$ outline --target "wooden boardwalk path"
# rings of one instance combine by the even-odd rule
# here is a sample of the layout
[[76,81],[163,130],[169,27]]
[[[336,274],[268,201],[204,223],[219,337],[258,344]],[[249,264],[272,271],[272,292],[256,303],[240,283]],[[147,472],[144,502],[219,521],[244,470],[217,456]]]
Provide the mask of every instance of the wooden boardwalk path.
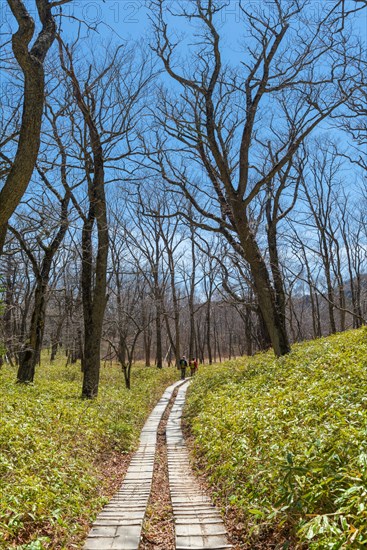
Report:
[[180,386],[177,396],[167,423],[167,443],[170,490],[175,524],[177,550],[200,549],[219,549],[232,548],[227,542],[224,526],[219,514],[201,490],[189,467],[188,455],[180,425],[186,390],[189,384],[179,381],[167,388],[145,424],[141,434],[139,447],[132,459],[120,489],[97,517],[85,543],[84,550],[139,550],[143,522],[151,490],[158,426],[175,389]]
[[137,550],[139,546],[142,526],[149,497],[152,481],[156,443],[157,429],[164,412],[176,387],[183,382],[179,381],[167,388],[163,395],[146,422],[141,433],[139,447],[132,459],[120,489],[97,517],[86,541],[84,548],[86,550]]
[[188,453],[181,427],[181,421],[186,392],[188,385],[180,387],[173,407],[167,423],[167,445],[169,480],[170,490],[175,526],[176,550],[207,549],[223,550],[232,547],[228,542],[225,526],[218,511],[201,489],[190,468]]

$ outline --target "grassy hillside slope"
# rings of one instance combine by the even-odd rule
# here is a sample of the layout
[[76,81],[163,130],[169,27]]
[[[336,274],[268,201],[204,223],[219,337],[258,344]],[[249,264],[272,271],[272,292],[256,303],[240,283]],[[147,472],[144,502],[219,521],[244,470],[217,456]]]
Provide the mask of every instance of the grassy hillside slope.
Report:
[[[51,366],[47,364],[38,369],[35,386],[15,385],[15,372],[4,366],[0,371],[1,410],[0,431],[0,548],[7,549],[12,548],[32,550],[67,548],[80,548],[80,541],[88,527],[89,521],[106,501],[107,477],[118,473],[120,456],[134,448],[146,417],[163,392],[164,388],[178,377],[176,369],[135,368],[132,377],[132,388],[130,392],[125,389],[121,370],[116,367],[102,369],[100,395],[96,401],[84,401],[79,398],[81,390],[80,366],[65,367],[60,362]],[[111,468],[116,461],[116,469]]]
[[367,548],[367,328],[296,345],[288,356],[276,360],[272,353],[260,354],[252,358],[233,361],[219,367],[203,367],[190,390],[186,413],[195,441],[194,454],[230,517],[237,517],[241,548],[267,548],[267,541],[279,541],[279,548],[337,549],[342,548]]

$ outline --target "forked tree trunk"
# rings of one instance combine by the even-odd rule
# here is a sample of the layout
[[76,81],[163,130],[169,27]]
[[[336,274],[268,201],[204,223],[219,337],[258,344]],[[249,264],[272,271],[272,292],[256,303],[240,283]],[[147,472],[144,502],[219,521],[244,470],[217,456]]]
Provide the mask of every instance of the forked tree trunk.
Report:
[[[59,230],[49,246],[45,250],[45,254],[43,258],[41,268],[38,267],[34,258],[32,261],[37,280],[33,310],[28,337],[23,350],[20,355],[19,366],[17,377],[17,382],[22,383],[33,382],[36,366],[40,361],[44,330],[47,299],[47,292],[53,260],[62,242],[68,227],[68,208],[70,197],[68,190],[61,202],[61,213]],[[23,249],[27,251],[27,245],[19,232],[12,228],[11,230],[16,236]],[[27,253],[33,258],[32,254],[29,250]]]
[[29,332],[29,336],[20,355],[18,372],[17,373],[17,383],[30,383],[34,381],[35,369],[39,359],[41,350],[44,331],[45,316],[47,283],[41,279],[38,283],[35,293],[35,300]]
[[36,4],[39,17],[42,27],[30,50],[28,48],[35,33],[35,25],[22,0],[7,0],[10,8],[18,24],[18,30],[12,35],[12,47],[14,55],[23,72],[24,80],[23,109],[17,149],[10,171],[0,192],[0,256],[3,249],[9,220],[19,203],[30,181],[36,162],[40,144],[40,138],[44,100],[44,60],[56,36],[56,25],[52,13],[53,2],[46,0],[38,0]]
[[131,365],[124,365],[123,368],[124,377],[125,385],[126,389],[130,390],[131,388]]
[[[89,399],[97,397],[99,385],[100,365],[100,348],[102,336],[102,327],[107,300],[106,293],[106,277],[108,253],[108,233],[104,184],[104,176],[102,156],[102,150],[100,150],[99,161],[94,178],[89,194],[90,208],[88,219],[84,223],[82,239],[82,296],[84,320],[83,380],[82,389],[82,397]],[[95,219],[97,223],[97,231],[98,235],[97,254],[94,273],[93,266],[92,232]]]
[[[92,91],[81,91],[80,84],[74,70],[72,56],[68,48],[63,45],[60,38],[59,43],[59,50],[61,65],[72,84],[75,99],[83,116],[90,143],[92,154],[85,166],[88,185],[89,210],[87,215],[83,217],[82,244],[82,273],[81,278],[84,327],[84,345],[82,365],[83,374],[82,393],[83,398],[92,399],[98,396],[100,368],[100,350],[102,335],[102,328],[107,299],[106,291],[107,285],[107,271],[109,240],[105,187],[103,146],[91,105],[95,105],[95,100]],[[68,55],[69,67],[65,64],[64,53]],[[93,253],[93,245],[96,241],[96,258]],[[96,224],[97,236],[92,235]]]
[[286,296],[284,286],[283,278],[280,267],[278,251],[277,234],[277,230],[276,223],[268,218],[268,228],[267,232],[269,251],[270,267],[273,279],[275,303],[282,332],[287,336],[286,317]]
[[267,267],[260,251],[254,235],[250,229],[250,225],[247,219],[245,218],[241,209],[237,211],[234,209],[236,216],[236,224],[243,251],[244,259],[248,262],[253,280],[260,310],[275,354],[279,356],[289,353],[290,347],[288,337],[283,318],[278,309],[276,293],[271,284]]

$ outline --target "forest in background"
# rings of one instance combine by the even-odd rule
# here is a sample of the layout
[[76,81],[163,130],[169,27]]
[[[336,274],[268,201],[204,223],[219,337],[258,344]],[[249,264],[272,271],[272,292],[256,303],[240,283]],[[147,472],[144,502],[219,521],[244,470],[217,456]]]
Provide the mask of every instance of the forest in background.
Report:
[[1,330],[5,360],[16,368],[18,382],[32,382],[44,347],[48,348],[51,362],[62,348],[67,364],[82,360],[84,398],[97,396],[101,360],[121,362],[127,387],[135,360],[159,367],[176,364],[182,353],[209,363],[273,347],[277,356],[288,353],[291,343],[365,325],[367,314],[367,190],[366,186],[367,100],[365,33],[366,1],[360,0],[317,3],[295,0],[256,4],[239,3],[243,30],[240,61],[230,59],[222,17],[226,3],[203,0],[174,5],[161,0],[149,1],[150,35],[145,44],[103,36],[83,20],[75,37],[63,32],[67,17],[62,11],[70,1],[35,0],[35,12],[22,0],[8,0],[8,18],[4,21],[0,177],[1,268],[3,304]]

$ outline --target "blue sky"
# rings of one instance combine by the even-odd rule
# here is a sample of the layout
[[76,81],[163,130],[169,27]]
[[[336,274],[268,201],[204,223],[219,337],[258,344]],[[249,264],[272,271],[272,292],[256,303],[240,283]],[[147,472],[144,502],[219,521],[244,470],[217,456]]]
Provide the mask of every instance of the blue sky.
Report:
[[[148,0],[73,0],[70,4],[63,6],[63,12],[84,21],[93,27],[98,24],[99,33],[107,37],[113,34],[121,40],[132,39],[147,39],[150,35],[150,27],[147,8]],[[224,31],[226,44],[233,50],[238,51],[238,43],[243,31],[243,17],[241,13],[239,0],[226,0],[228,5],[223,8],[220,16]],[[355,19],[353,25],[357,31],[367,37],[367,10],[363,10]],[[316,13],[327,6],[333,7],[335,0],[310,0],[309,13]],[[269,0],[246,0],[242,3],[249,7],[257,7],[262,4],[269,3]],[[77,23],[69,22],[63,24],[65,31],[75,32]],[[181,19],[175,23],[177,29],[184,28],[184,23]],[[186,0],[186,4],[190,5],[190,0]],[[347,0],[351,5],[353,0]],[[28,0],[28,5],[33,0]]]
[[[149,44],[151,37],[151,32],[147,6],[150,0],[73,0],[62,7],[63,14],[72,18],[64,17],[62,21],[62,26],[65,37],[72,41],[78,34],[79,21],[85,21],[91,29],[84,26],[82,32],[82,36],[98,40],[92,28],[97,28],[97,34],[108,42],[111,38],[118,43],[127,40],[141,40]],[[240,43],[244,33],[243,15],[241,12],[239,0],[222,0],[226,5],[221,12],[220,17],[222,27],[221,40],[225,51],[234,63],[241,60],[241,48]],[[357,15],[353,21],[353,29],[367,41],[367,8]],[[14,31],[15,22],[6,0],[0,0],[0,18],[6,29],[7,23]],[[332,7],[336,0],[310,0],[309,5],[310,14],[316,13],[328,6]],[[175,18],[174,25],[175,31],[179,34],[185,32],[186,22],[181,18]],[[243,4],[250,8],[258,7],[272,0],[242,0]],[[36,13],[35,0],[24,0],[27,7],[32,15]],[[354,5],[353,0],[347,0],[348,5]],[[188,6],[192,0],[183,0]],[[173,5],[177,2],[171,0]]]
[[[64,39],[70,42],[75,41],[80,26],[79,22],[83,20],[86,24],[81,26],[81,36],[87,38],[86,42],[96,46],[95,57],[98,58],[98,48],[101,48],[101,42],[106,44],[111,40],[116,44],[126,41],[131,42],[138,40],[148,45],[152,38],[147,6],[149,2],[148,0],[73,0],[68,4],[64,5],[62,9],[64,16],[61,21]],[[239,0],[228,0],[227,4],[220,13],[219,18],[222,29],[221,36],[222,52],[232,64],[238,66],[243,58],[240,42],[244,45],[247,40],[240,40],[244,37],[245,27],[241,10]],[[358,34],[367,39],[367,8],[353,20],[353,26]],[[335,4],[335,0],[311,0],[309,4],[309,12],[312,14]],[[0,6],[2,6],[2,17],[6,27],[7,22],[13,30],[16,26],[14,19],[6,2],[0,0]],[[188,28],[188,23],[182,18],[175,18],[171,28],[179,35],[183,35]],[[251,8],[262,6],[270,0],[243,0],[243,3]],[[35,0],[24,0],[31,14],[35,14]],[[183,39],[181,54],[185,55],[188,50],[186,43]],[[194,0],[186,0],[188,6]],[[167,84],[173,86],[172,82],[167,79]],[[351,6],[354,0],[347,0]]]

